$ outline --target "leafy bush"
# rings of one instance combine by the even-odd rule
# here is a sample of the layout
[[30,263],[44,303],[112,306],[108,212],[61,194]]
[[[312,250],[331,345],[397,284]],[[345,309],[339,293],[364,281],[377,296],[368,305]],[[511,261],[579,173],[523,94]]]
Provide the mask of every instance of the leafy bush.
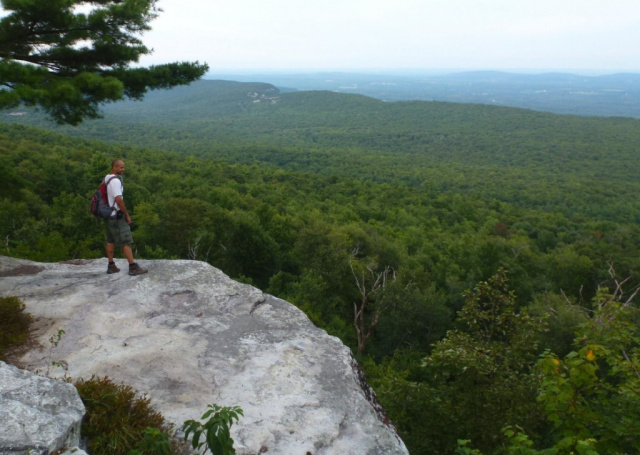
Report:
[[29,335],[29,327],[33,317],[28,313],[24,313],[25,305],[21,300],[16,297],[0,297],[0,360],[6,360],[6,356],[7,352],[10,348],[20,346],[25,344]]
[[168,434],[155,428],[147,428],[144,433],[143,438],[136,446],[136,448],[128,454],[131,455],[141,455],[145,454],[164,455],[168,455],[172,453],[172,450]]
[[150,407],[150,401],[146,396],[136,397],[136,393],[130,386],[122,384],[116,384],[108,377],[93,377],[88,380],[80,380],[75,384],[87,410],[82,426],[82,436],[88,438],[88,452],[94,455],[107,454],[111,455],[128,454],[135,449],[137,454],[150,453],[170,453],[169,444],[168,432],[170,428],[162,415]]
[[[230,429],[234,420],[238,421],[240,415],[244,415],[242,409],[236,406],[230,407],[222,407],[215,404],[208,405],[209,410],[205,412],[201,419],[205,422],[198,422],[194,420],[189,420],[184,423],[182,428],[185,433],[185,442],[192,433],[192,448],[200,451],[202,447],[206,444],[206,449],[201,453],[206,453],[209,449],[213,455],[232,455],[236,453],[233,447],[234,442],[230,435]],[[199,442],[202,436],[204,436],[204,442]]]

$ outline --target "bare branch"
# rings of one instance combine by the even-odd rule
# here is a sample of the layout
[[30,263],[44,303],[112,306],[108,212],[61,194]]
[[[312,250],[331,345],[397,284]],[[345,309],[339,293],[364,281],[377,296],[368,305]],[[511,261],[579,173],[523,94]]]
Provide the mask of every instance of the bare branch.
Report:
[[624,349],[621,349],[621,352],[627,361],[638,378],[640,379],[640,373],[633,365],[633,361],[632,363],[626,352]]
[[630,296],[624,303],[624,306],[629,306],[640,290],[640,286],[638,286]]
[[[375,264],[369,263],[366,267],[366,273],[363,269],[359,277],[353,265],[358,253],[358,248],[355,247],[349,259],[349,264],[355,283],[360,295],[360,300],[353,303],[354,307],[354,326],[356,330],[358,345],[358,352],[363,353],[367,343],[379,321],[381,315],[389,305],[385,305],[382,300],[376,302],[375,298],[379,293],[384,291],[387,285],[389,276],[394,280],[396,279],[395,270],[389,266],[385,266],[384,271],[376,272]],[[370,315],[368,321],[366,316],[369,311]]]

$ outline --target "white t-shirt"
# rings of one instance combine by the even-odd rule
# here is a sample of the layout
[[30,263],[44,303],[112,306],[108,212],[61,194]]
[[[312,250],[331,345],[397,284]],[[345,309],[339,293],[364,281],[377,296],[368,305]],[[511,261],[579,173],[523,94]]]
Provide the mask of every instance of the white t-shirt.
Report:
[[[115,208],[112,212],[111,216],[116,216],[119,207],[115,203],[115,197],[123,195],[123,186],[119,176],[114,174],[110,174],[105,177],[105,182],[111,180],[107,187],[107,193],[109,206]],[[117,178],[110,179],[114,176]]]

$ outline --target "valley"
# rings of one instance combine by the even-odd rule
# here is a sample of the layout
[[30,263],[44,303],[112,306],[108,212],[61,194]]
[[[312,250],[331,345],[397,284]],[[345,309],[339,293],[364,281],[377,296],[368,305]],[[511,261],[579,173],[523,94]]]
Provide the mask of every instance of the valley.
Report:
[[[570,375],[596,358],[610,366],[620,362],[617,334],[626,329],[625,350],[637,354],[637,304],[619,306],[619,299],[636,294],[640,280],[640,177],[640,120],[631,117],[577,116],[485,104],[432,101],[383,101],[374,97],[328,90],[290,91],[268,83],[203,80],[186,87],[152,92],[141,102],[126,102],[104,106],[104,118],[65,128],[48,122],[39,112],[27,109],[5,110],[0,130],[0,167],[5,182],[0,188],[2,254],[42,262],[103,258],[104,229],[88,212],[88,201],[115,156],[126,160],[126,200],[138,229],[134,233],[136,257],[151,259],[188,259],[207,262],[237,281],[248,283],[296,305],[317,325],[349,346],[412,454],[454,453],[464,438],[488,454],[517,441],[504,434],[505,422],[516,424],[542,449],[555,438],[549,414],[560,400],[551,392],[559,365]],[[613,422],[621,421],[620,412],[638,408],[633,398],[583,397]],[[615,323],[605,329],[591,327],[605,310],[616,311]],[[616,378],[610,392],[637,380],[633,372]],[[627,442],[616,426],[613,440]]]

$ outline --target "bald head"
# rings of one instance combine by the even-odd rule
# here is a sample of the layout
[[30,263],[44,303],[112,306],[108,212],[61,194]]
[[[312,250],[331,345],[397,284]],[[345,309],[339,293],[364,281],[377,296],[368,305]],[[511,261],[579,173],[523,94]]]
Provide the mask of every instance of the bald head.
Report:
[[115,159],[112,163],[112,174],[121,175],[124,173],[125,168],[124,163],[123,161],[119,159]]

